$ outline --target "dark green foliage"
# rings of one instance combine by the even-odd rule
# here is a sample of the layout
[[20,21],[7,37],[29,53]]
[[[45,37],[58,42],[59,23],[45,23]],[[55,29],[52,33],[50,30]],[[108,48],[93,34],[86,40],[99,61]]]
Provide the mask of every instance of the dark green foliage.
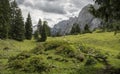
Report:
[[47,37],[47,36],[51,36],[50,26],[49,28],[47,21],[44,21],[42,26],[42,23],[41,18],[38,23],[37,30],[41,37],[42,38],[40,38],[36,41],[41,42],[42,42],[46,41]]
[[44,52],[45,48],[41,43],[39,46],[32,50],[30,51],[33,53],[39,55],[37,54],[42,54]]
[[32,57],[31,56],[30,61],[28,65],[28,68],[25,68],[29,71],[27,72],[39,72],[40,73],[44,71],[48,71],[48,64],[47,64],[43,62],[43,58],[39,56],[40,57]]
[[76,57],[76,59],[80,61],[81,62],[83,62],[85,60],[85,56],[82,54],[77,54]]
[[87,23],[84,28],[84,33],[91,33],[91,32]]
[[47,22],[45,21],[44,20],[42,30],[41,37],[40,41],[43,42],[47,40],[47,33],[46,28]]
[[45,25],[46,27],[46,32],[47,36],[51,36],[51,30],[49,26],[48,25],[47,20]]
[[50,69],[48,67],[50,66],[48,64],[43,62],[44,61],[43,57],[39,56],[35,56],[29,55],[32,53],[27,52],[23,52],[19,54],[15,57],[10,58],[8,62],[9,62],[8,67],[10,69],[17,70],[18,71],[29,72],[27,73],[33,72],[31,73],[35,72],[40,73],[44,71],[48,71]]
[[34,38],[37,42],[39,39],[39,33],[37,29],[34,33]]
[[56,41],[51,41],[48,43],[44,43],[45,49],[45,51],[53,50],[61,46],[62,43],[63,45],[67,43],[63,42],[59,42],[61,41],[57,42],[58,41],[54,42]]
[[24,36],[25,32],[25,31],[23,19],[21,10],[19,9],[16,2],[14,0],[11,4],[11,31],[10,32],[11,38],[19,41],[23,41],[25,37],[24,38],[25,34]]
[[39,19],[37,29],[40,35],[42,32],[42,26],[43,28],[42,23],[41,19]]
[[117,54],[117,58],[120,59],[120,52]]
[[90,12],[97,17],[102,18],[102,19],[105,23],[104,22],[105,25],[103,27],[104,32],[105,30],[110,31],[116,30],[115,31],[116,33],[117,28],[115,29],[114,26],[116,26],[111,23],[113,23],[120,20],[120,16],[117,15],[120,15],[120,1],[118,0],[94,0],[96,4],[99,4],[100,5],[99,9],[95,9],[92,5],[90,11]]
[[9,26],[10,22],[10,5],[8,0],[0,0],[0,39],[4,39],[8,38],[8,34],[10,25]]
[[73,57],[75,57],[75,53],[71,47],[72,46],[66,45],[65,44],[60,46],[56,49],[56,54],[58,54],[72,58]]
[[17,17],[16,15],[15,19],[15,23],[14,28],[11,29],[15,29],[12,31],[14,32],[13,35],[13,39],[20,41],[23,41],[25,37],[24,38],[25,31],[23,19],[22,14],[20,9],[19,8],[16,12]]
[[96,64],[97,62],[94,58],[90,57],[89,57],[86,62],[85,65],[87,66]]
[[32,22],[31,17],[29,12],[28,17],[25,24],[25,35],[26,39],[31,40],[32,36]]
[[74,23],[72,29],[71,30],[71,34],[80,34],[81,32],[79,25],[80,24]]

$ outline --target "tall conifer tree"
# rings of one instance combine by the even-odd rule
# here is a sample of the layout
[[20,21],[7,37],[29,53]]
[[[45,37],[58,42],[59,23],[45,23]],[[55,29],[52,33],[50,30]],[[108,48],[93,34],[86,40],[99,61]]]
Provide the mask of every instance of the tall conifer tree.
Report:
[[31,17],[29,12],[28,17],[25,24],[25,35],[26,39],[31,40],[32,36],[32,22]]
[[14,39],[19,41],[23,41],[25,37],[25,32],[24,23],[21,10],[19,8],[16,12],[16,16],[17,15],[15,19],[15,24],[14,28],[15,26],[14,31]]
[[15,0],[11,3],[11,31],[10,32],[11,38],[19,41],[23,41],[24,40],[25,32],[24,23],[21,10],[18,6]]
[[8,33],[9,29],[10,19],[9,20],[10,16],[10,5],[8,0],[0,0],[0,37],[1,39],[5,39],[8,38]]
[[42,29],[43,25],[42,26],[42,21],[43,20],[39,19],[37,28],[40,35],[42,33]]
[[45,21],[44,20],[43,24],[41,36],[41,41],[43,41],[43,42],[47,40],[47,36],[46,27],[47,22]]

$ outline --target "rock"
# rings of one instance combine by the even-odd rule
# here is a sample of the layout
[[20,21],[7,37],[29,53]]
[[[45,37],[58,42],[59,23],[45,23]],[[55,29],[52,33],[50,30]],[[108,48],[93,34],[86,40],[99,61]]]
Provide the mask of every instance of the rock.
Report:
[[51,33],[53,36],[60,35],[65,35],[69,34],[71,30],[74,23],[76,22],[77,18],[77,17],[72,18],[72,17],[68,20],[64,20],[55,25],[52,30]]
[[[74,23],[80,24],[79,25],[80,28],[83,32],[84,30],[84,28],[86,24],[89,25],[91,31],[92,31],[97,28],[99,28],[100,25],[101,27],[101,22],[103,21],[98,18],[95,18],[89,11],[89,9],[91,5],[92,4],[89,4],[83,8],[79,14],[79,15],[80,16],[71,18],[68,20],[64,20],[55,25],[52,29],[51,33],[53,36],[60,35],[65,35],[70,34],[70,32]],[[95,9],[98,9],[99,7],[96,3],[94,6]]]

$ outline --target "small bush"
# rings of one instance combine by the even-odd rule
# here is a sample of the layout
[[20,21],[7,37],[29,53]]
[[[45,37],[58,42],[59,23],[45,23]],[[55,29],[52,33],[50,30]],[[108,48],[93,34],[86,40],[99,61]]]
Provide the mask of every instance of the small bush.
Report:
[[39,46],[34,49],[31,50],[32,53],[37,54],[42,54],[44,52],[45,48],[41,43]]
[[79,47],[79,48],[81,52],[88,54],[89,53],[93,51],[94,50],[88,47],[82,46]]
[[48,60],[54,58],[52,56],[48,56],[47,58]]
[[46,52],[48,50],[52,50],[57,48],[57,47],[61,46],[62,42],[49,42],[44,44]]
[[85,57],[82,53],[80,56],[80,54],[76,56],[76,59],[80,61],[81,62],[83,62],[85,58]]
[[16,59],[21,60],[23,60],[29,58],[31,55],[31,53],[27,52],[23,52],[21,53],[16,56],[11,57],[9,58],[9,62],[10,62],[14,60],[18,60]]
[[2,50],[7,51],[11,49],[8,47],[6,47]]
[[120,53],[118,53],[117,58],[118,59],[120,59]]
[[93,65],[97,63],[95,59],[91,57],[89,57],[86,62],[85,64],[86,66]]
[[30,54],[26,52],[27,53],[23,52],[25,53],[21,53],[14,57],[11,57],[8,62],[8,68],[14,70],[26,72],[30,73],[29,72],[33,73],[31,72],[36,72],[40,73],[46,71],[50,70],[49,69],[49,65],[46,63],[44,63],[45,59],[41,56],[37,55],[30,55]]
[[31,72],[31,71],[34,72],[41,72],[46,71],[50,68],[48,68],[48,64],[44,63],[43,58],[42,59],[39,55],[39,57],[31,57],[29,60],[29,62],[27,66],[27,70]]
[[68,45],[63,45],[59,47],[56,49],[56,54],[59,54],[64,55],[71,58],[76,56],[75,55],[75,54],[72,48]]

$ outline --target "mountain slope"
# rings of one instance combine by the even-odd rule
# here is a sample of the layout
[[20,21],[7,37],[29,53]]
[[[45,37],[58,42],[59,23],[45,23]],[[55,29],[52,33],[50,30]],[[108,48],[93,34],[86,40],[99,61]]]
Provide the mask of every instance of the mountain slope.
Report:
[[[81,28],[82,31],[84,31],[84,28],[86,24],[89,25],[91,31],[95,29],[96,28],[98,28],[101,24],[101,20],[99,18],[95,18],[89,11],[89,9],[91,5],[92,4],[89,4],[83,8],[79,14],[79,16],[77,17],[70,18],[69,20],[65,20],[60,22],[54,26],[51,32],[52,32],[52,35],[65,35],[70,34],[71,29],[74,23],[78,23],[80,28]],[[99,6],[95,4],[94,6],[97,10],[98,7]]]

